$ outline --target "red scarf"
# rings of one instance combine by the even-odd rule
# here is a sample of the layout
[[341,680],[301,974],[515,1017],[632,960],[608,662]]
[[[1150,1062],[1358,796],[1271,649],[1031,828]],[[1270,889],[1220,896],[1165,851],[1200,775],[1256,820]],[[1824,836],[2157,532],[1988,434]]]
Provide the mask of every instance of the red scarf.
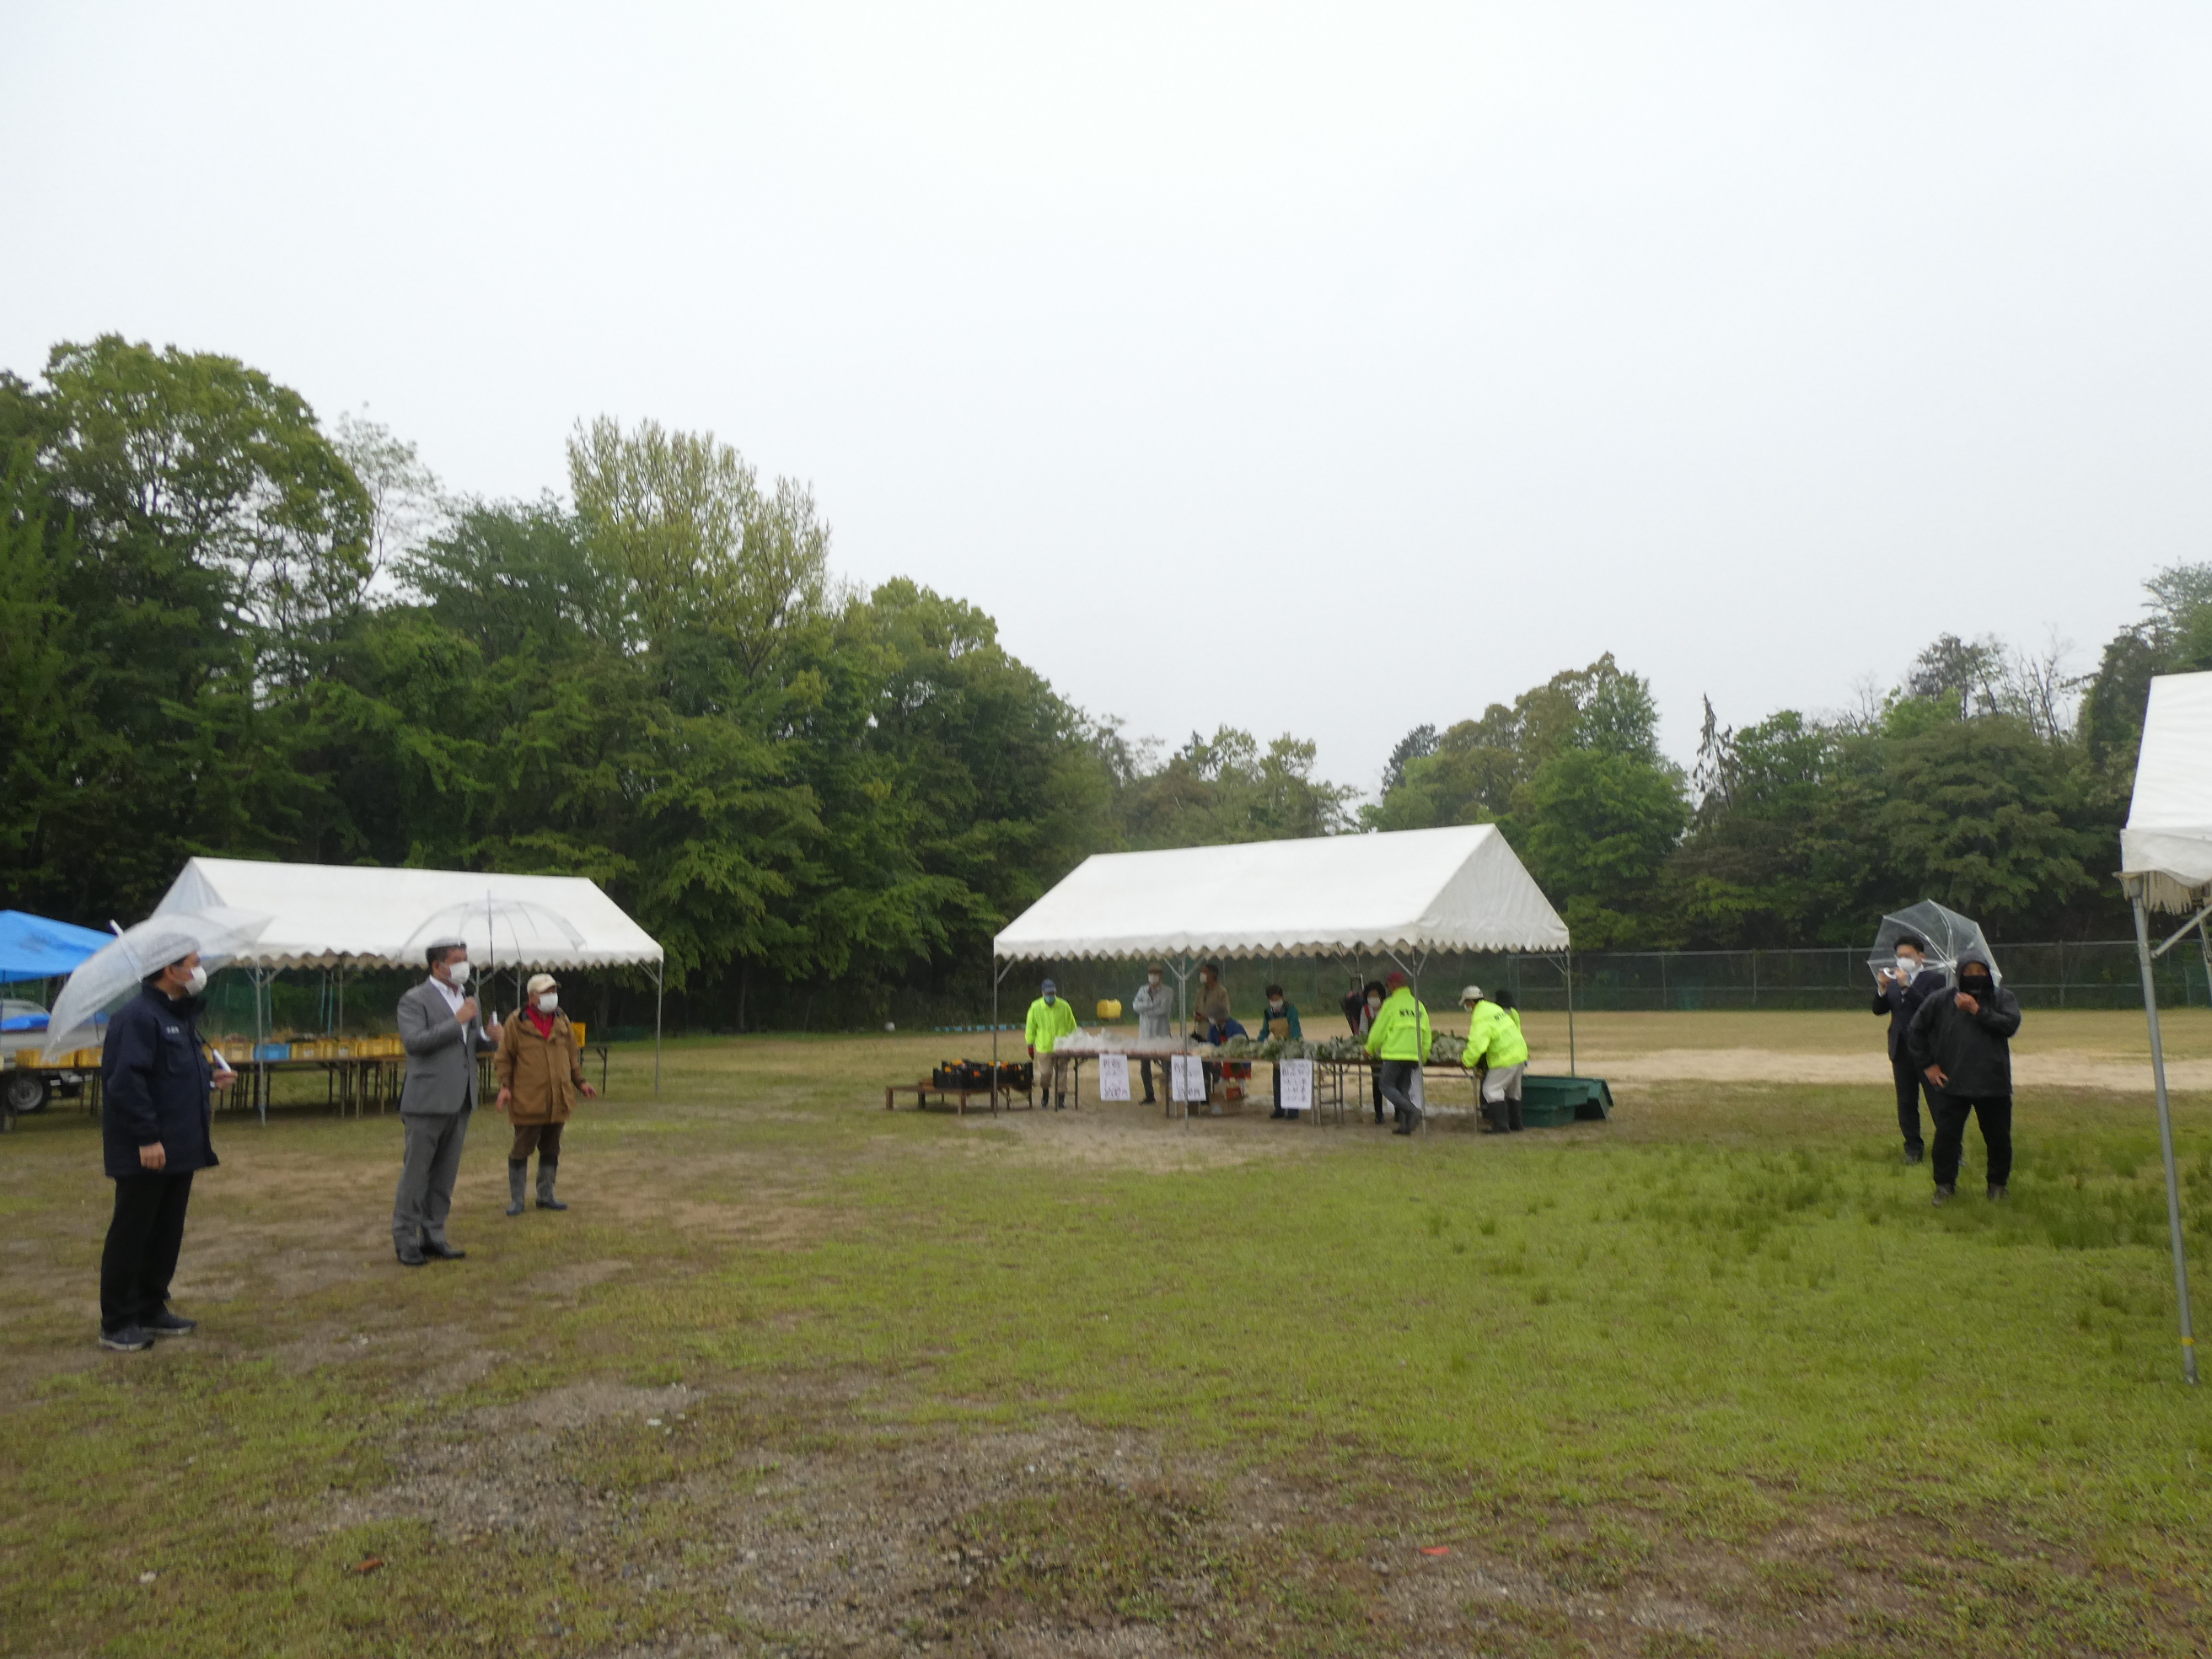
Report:
[[526,1011],[530,1023],[542,1038],[550,1040],[553,1034],[556,1015],[545,1014],[533,1006]]

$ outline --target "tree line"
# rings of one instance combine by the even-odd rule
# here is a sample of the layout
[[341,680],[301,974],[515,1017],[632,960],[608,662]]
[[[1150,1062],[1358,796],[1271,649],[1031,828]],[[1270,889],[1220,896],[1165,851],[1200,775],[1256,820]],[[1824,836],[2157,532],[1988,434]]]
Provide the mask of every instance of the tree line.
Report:
[[1938,641],[1890,694],[1843,716],[1782,712],[1733,732],[1708,719],[1696,767],[1686,775],[1661,753],[1649,685],[1606,656],[1455,725],[1407,734],[1375,802],[1318,775],[1311,742],[1224,728],[1168,749],[1073,706],[1003,647],[984,611],[903,578],[861,592],[835,575],[829,528],[805,486],[766,479],[713,435],[590,421],[568,441],[566,495],[525,501],[450,495],[407,443],[365,418],[323,422],[301,395],[234,358],[106,337],[56,346],[37,381],[0,371],[0,864],[11,905],[94,924],[143,914],[191,854],[562,872],[593,877],[665,945],[680,1013],[716,1026],[774,1021],[803,985],[857,1012],[899,989],[965,996],[982,984],[988,936],[1091,852],[1498,821],[1587,948],[1856,941],[1881,908],[1927,894],[1979,915],[1996,933],[2078,936],[2120,926],[2109,876],[2149,674],[2212,661],[2212,570],[2172,570],[2152,583],[2154,605],[2081,685],[1987,641]]

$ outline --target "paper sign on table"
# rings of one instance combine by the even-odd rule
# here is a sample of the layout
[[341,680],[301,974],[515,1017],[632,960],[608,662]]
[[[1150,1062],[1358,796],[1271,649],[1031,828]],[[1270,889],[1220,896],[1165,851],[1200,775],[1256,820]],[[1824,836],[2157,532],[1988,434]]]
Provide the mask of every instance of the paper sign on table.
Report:
[[1202,1061],[1195,1055],[1177,1054],[1171,1057],[1170,1099],[1175,1102],[1189,1103],[1202,1103],[1206,1096]]
[[1101,1101],[1127,1102],[1131,1098],[1128,1058],[1125,1054],[1107,1054],[1100,1055],[1098,1061],[1098,1092]]
[[1303,1111],[1312,1109],[1314,1066],[1311,1060],[1290,1060],[1279,1063],[1278,1105],[1285,1111]]

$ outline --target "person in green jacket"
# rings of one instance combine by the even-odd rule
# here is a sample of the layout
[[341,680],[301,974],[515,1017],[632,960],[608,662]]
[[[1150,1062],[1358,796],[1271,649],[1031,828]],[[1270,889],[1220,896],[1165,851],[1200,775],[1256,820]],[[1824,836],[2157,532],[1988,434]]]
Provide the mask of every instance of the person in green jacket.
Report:
[[1407,975],[1395,970],[1385,978],[1386,997],[1370,1029],[1365,1043],[1367,1052],[1380,1060],[1381,1092],[1392,1104],[1398,1121],[1394,1134],[1410,1135],[1419,1122],[1422,1113],[1412,1097],[1412,1085],[1433,1042],[1429,1011],[1413,997]]
[[1487,1067],[1478,1074],[1486,1133],[1522,1130],[1522,1084],[1529,1053],[1511,994],[1504,990],[1486,996],[1479,987],[1469,986],[1462,999],[1470,1012],[1470,1026],[1461,1064],[1471,1070]]
[[1039,1063],[1040,1105],[1051,1097],[1057,1109],[1065,1109],[1068,1059],[1054,1052],[1059,1041],[1077,1030],[1077,1021],[1072,1006],[1058,995],[1055,981],[1048,978],[1042,982],[1040,997],[1029,1008],[1024,1036],[1032,1061]]

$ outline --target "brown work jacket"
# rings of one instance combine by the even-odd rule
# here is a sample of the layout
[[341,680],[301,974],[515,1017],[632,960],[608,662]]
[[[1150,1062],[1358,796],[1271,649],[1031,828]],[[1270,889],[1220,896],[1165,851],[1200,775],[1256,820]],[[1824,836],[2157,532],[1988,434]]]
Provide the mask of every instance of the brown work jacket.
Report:
[[550,1037],[541,1036],[524,1011],[506,1021],[493,1065],[499,1086],[514,1091],[506,1114],[514,1124],[562,1123],[569,1119],[584,1079],[579,1048],[567,1013],[556,1012]]

